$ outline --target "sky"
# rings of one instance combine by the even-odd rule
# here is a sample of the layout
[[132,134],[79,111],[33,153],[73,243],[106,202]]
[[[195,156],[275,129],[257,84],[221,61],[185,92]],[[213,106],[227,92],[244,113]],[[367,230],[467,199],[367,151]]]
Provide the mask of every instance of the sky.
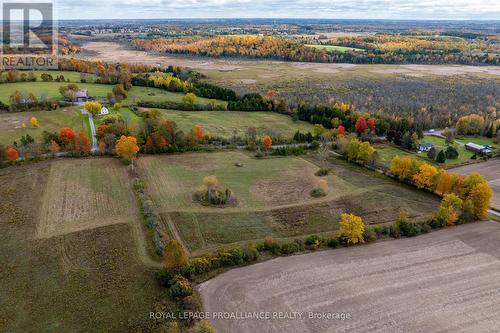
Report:
[[139,19],[158,18],[166,19],[173,18],[311,18],[334,19],[435,19],[458,20],[468,19],[481,20],[500,20],[500,0],[344,0],[340,1],[332,0],[57,0],[59,19],[108,19],[131,18]]

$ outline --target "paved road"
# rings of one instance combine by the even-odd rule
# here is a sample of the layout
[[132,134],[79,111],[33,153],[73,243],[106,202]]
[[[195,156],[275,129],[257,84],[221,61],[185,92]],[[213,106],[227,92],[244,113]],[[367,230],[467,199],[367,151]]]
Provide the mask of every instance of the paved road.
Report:
[[[500,223],[482,222],[450,228],[419,237],[381,242],[369,245],[277,259],[230,271],[200,285],[199,289],[207,312],[231,312],[240,319],[210,319],[218,333],[290,332],[294,333],[359,332],[420,332],[424,333],[441,332],[500,332]],[[340,320],[324,318],[309,318],[309,313],[328,316],[328,313],[350,314],[351,320]],[[296,315],[295,319],[266,319],[267,314],[272,317],[276,311],[286,311],[288,316]],[[243,319],[251,310],[260,313],[255,320]]]

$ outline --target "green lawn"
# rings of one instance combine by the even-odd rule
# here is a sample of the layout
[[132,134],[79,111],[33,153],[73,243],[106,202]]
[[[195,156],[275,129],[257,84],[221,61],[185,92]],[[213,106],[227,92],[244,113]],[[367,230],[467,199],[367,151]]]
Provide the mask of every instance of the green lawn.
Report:
[[[128,92],[128,96],[124,103],[127,104],[135,104],[140,101],[153,102],[172,102],[183,103],[182,99],[185,94],[172,92],[167,91],[156,88],[146,87],[141,87],[135,86],[130,90]],[[196,104],[203,105],[207,105],[210,103],[210,99],[199,97],[198,96]],[[227,103],[223,101],[217,101],[217,105],[226,105]]]
[[[71,81],[69,82],[79,83],[81,78],[80,74],[79,72],[67,71],[52,71],[48,70],[46,71],[21,71],[20,74],[24,73],[29,74],[27,73],[33,72],[36,76],[39,82],[43,82],[41,80],[41,74],[46,73],[52,75],[53,78],[56,78],[58,76],[63,75],[65,79]],[[93,81],[96,77],[96,75],[92,74],[85,74],[87,79],[87,82],[93,82]],[[0,77],[4,78],[6,77],[6,73],[2,73],[1,72]]]
[[[30,134],[38,143],[41,140],[43,131],[58,132],[63,127],[71,127],[77,132],[81,130],[86,130],[84,125],[86,117],[81,115],[78,108],[64,108],[59,110],[51,111],[23,112],[17,113],[0,113],[0,144],[7,145],[11,145],[14,141],[18,141],[23,135]],[[30,123],[30,119],[34,116],[39,120],[40,127],[35,129],[31,128]],[[24,121],[26,128],[21,128]]]
[[[451,159],[447,159],[445,165],[450,166],[463,163],[471,160],[471,157],[475,154],[465,149],[465,147],[459,144],[452,145],[456,148],[459,154],[458,158],[453,160]],[[444,139],[439,137],[433,136],[425,136],[422,142],[429,142],[433,143],[438,150],[445,150],[447,146]],[[427,153],[423,153],[424,156],[427,157]]]
[[306,44],[305,46],[313,48],[322,49],[324,49],[328,51],[336,51],[343,52],[352,51],[361,52],[365,50],[363,49],[356,48],[350,47],[341,46],[331,45],[324,45],[310,44]]
[[[69,83],[49,82],[22,82],[20,83],[0,84],[0,101],[6,104],[10,104],[9,97],[16,91],[32,93],[38,98],[45,97],[49,99],[60,100],[62,97],[58,88]],[[90,95],[96,97],[106,97],[108,92],[111,92],[113,87],[108,85],[85,83],[87,84],[77,83],[79,88],[88,90]]]
[[481,145],[489,145],[497,149],[498,145],[499,144],[495,144],[491,138],[483,137],[461,137],[454,140],[463,144],[472,143],[473,143]]
[[259,135],[270,133],[279,134],[286,138],[292,138],[297,129],[303,132],[312,132],[314,127],[310,124],[302,121],[295,122],[288,116],[270,112],[245,112],[223,111],[184,111],[162,110],[164,117],[175,121],[181,130],[187,132],[193,129],[197,125],[201,125],[204,129],[205,133],[216,136],[229,137],[236,135],[243,137],[249,127],[253,127],[257,128]]
[[396,146],[388,145],[389,146],[380,147],[376,147],[376,150],[378,154],[379,158],[384,164],[389,165],[394,157],[398,156],[403,157],[412,157],[410,158],[420,157],[420,155],[409,153],[398,148]]

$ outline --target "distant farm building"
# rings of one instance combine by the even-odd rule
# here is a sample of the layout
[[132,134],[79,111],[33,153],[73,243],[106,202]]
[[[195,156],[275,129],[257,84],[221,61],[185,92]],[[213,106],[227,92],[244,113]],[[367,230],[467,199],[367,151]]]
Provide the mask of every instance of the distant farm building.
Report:
[[419,146],[419,151],[423,152],[427,152],[431,150],[432,149],[434,145],[431,143],[420,143]]
[[483,156],[490,157],[492,156],[492,151],[488,145],[481,145],[473,143],[467,143],[465,146],[466,149],[475,153]]
[[89,90],[79,90],[75,92],[74,97],[74,102],[79,103],[84,103],[88,101],[89,100],[88,91]]

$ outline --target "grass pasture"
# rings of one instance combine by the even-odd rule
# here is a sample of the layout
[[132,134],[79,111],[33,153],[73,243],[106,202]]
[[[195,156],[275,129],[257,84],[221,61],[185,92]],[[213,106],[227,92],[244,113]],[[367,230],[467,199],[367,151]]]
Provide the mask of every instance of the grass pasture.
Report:
[[222,111],[184,111],[162,110],[163,116],[176,122],[180,129],[187,133],[197,125],[201,125],[204,129],[204,132],[209,135],[226,137],[237,136],[244,137],[246,132],[249,127],[253,127],[257,128],[259,135],[266,133],[278,133],[287,138],[291,138],[297,130],[304,132],[312,132],[314,127],[310,124],[302,121],[295,122],[288,116],[270,112],[244,112]]
[[[6,104],[10,104],[9,97],[16,91],[32,93],[38,98],[45,98],[53,100],[61,100],[62,97],[59,91],[59,87],[69,84],[66,82],[20,82],[16,83],[8,83],[0,84],[0,101]],[[106,97],[108,92],[112,92],[113,85],[108,85],[88,83],[76,83],[80,89],[86,89],[89,91],[89,95],[95,97]]]
[[[432,196],[412,189],[374,173],[333,159],[327,164],[333,170],[327,177],[331,191],[326,197],[318,199],[312,198],[309,193],[317,185],[320,178],[313,175],[322,163],[311,158],[306,159],[296,157],[257,159],[243,152],[229,152],[231,153],[189,154],[166,156],[149,156],[141,158],[138,162],[139,173],[146,182],[146,187],[157,207],[164,223],[174,230],[194,255],[231,243],[260,240],[267,236],[278,238],[300,237],[313,234],[327,235],[337,232],[341,212],[351,212],[361,215],[367,223],[374,224],[393,222],[401,210],[406,210],[414,218],[428,218],[440,202]],[[216,175],[222,185],[231,189],[239,201],[235,207],[216,208],[203,206],[193,200],[193,194],[207,175]],[[244,167],[236,167],[234,163],[241,163]]]
[[[137,249],[138,245],[134,230],[129,223],[133,218],[140,228],[141,218],[136,214],[135,199],[131,194],[126,177],[125,166],[112,159],[92,160],[71,160],[47,161],[35,164],[0,169],[0,262],[2,266],[0,277],[0,332],[166,332],[160,328],[161,323],[149,320],[149,312],[156,310],[164,289],[159,287],[154,277],[156,269],[143,264]],[[102,211],[108,208],[125,223],[104,225]],[[38,238],[39,224],[45,221],[54,227],[49,232],[58,236]],[[166,311],[174,308],[166,302]],[[89,229],[81,230],[84,225],[83,221]]]
[[[126,104],[135,104],[140,101],[160,103],[163,102],[172,102],[183,103],[182,99],[185,94],[181,93],[171,92],[156,88],[147,87],[143,87],[133,86],[128,92],[127,99],[123,102]],[[207,105],[210,103],[210,99],[199,97],[198,96],[196,104],[203,105]],[[223,101],[217,101],[217,105],[226,105],[227,103]]]
[[[63,127],[71,127],[77,132],[81,130],[85,130],[84,123],[87,118],[82,116],[78,108],[63,108],[58,110],[48,111],[25,112],[9,113],[0,113],[0,144],[6,145],[11,145],[14,141],[18,141],[24,135],[28,134],[35,138],[36,142],[41,142],[42,135],[43,131],[54,132],[58,132]],[[37,117],[40,127],[38,128],[31,128],[30,121],[31,117]],[[26,128],[22,129],[22,123],[25,123]]]

